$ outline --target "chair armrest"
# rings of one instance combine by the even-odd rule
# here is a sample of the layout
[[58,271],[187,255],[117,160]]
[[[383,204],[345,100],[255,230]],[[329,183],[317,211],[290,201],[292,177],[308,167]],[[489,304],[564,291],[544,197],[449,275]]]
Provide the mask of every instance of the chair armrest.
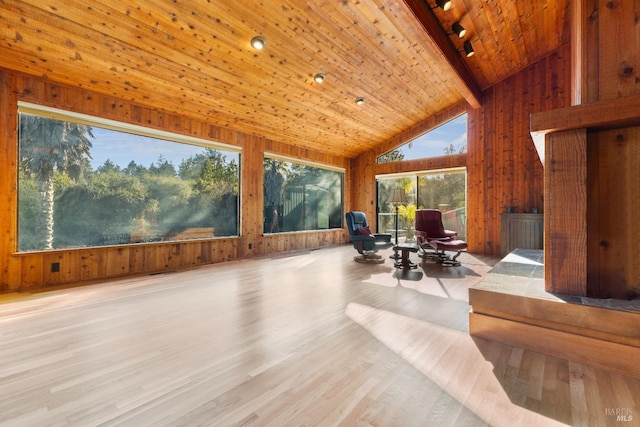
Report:
[[367,241],[375,242],[375,238],[373,234],[368,234],[363,235],[350,235],[350,238],[352,242],[362,241],[366,242]]
[[371,235],[374,236],[375,241],[380,242],[390,242],[392,237],[391,234],[383,233],[375,233]]
[[363,253],[363,251],[374,251],[376,248],[376,241],[374,236],[371,234],[369,235],[351,235],[350,237],[352,242],[354,246],[358,251],[358,252]]
[[447,230],[445,228],[445,234],[447,237],[454,238],[458,235],[457,231]]

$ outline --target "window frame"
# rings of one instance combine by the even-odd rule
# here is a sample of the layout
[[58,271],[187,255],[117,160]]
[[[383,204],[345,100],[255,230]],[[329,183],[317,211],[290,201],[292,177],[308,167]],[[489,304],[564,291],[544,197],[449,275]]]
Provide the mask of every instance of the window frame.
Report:
[[[238,171],[237,215],[236,221],[237,227],[235,235],[213,236],[204,239],[215,239],[236,238],[242,236],[242,155],[243,149],[241,147],[201,138],[110,119],[18,100],[17,107],[17,125],[19,129],[21,115],[25,114],[99,128],[111,131],[161,140],[171,143],[184,144],[205,149],[210,149],[233,154],[237,154]],[[139,244],[135,242],[98,245],[76,246],[62,247],[49,249],[45,248],[21,250],[19,246],[20,236],[20,223],[19,202],[16,206],[16,219],[15,223],[16,235],[14,253],[19,254],[29,254],[43,252],[78,250],[101,248],[113,246],[127,246]],[[142,243],[147,245],[162,244],[186,241],[182,239],[174,240],[154,240]],[[16,144],[19,151],[20,141],[20,132],[16,131]],[[19,170],[19,165],[16,165],[16,174]]]
[[[335,166],[298,158],[282,155],[271,152],[264,152],[263,159],[263,177],[264,175],[264,164],[267,159],[283,162],[291,163],[323,170],[340,173],[341,174],[340,203],[340,227],[331,227],[324,229],[298,230],[275,232],[268,232],[263,229],[263,235],[270,236],[298,233],[307,233],[328,232],[341,229],[344,227],[344,217],[345,189],[346,168]],[[266,209],[264,197],[263,200],[263,214]],[[266,224],[267,218],[263,217],[263,223]],[[263,182],[263,193],[264,191],[264,180]]]
[[[388,232],[387,228],[383,225],[384,223],[383,217],[395,217],[395,210],[392,212],[388,210],[383,212],[382,206],[388,202],[380,200],[380,180],[390,180],[406,178],[411,180],[412,193],[407,194],[408,200],[407,206],[413,204],[417,210],[422,207],[417,203],[420,198],[419,190],[421,178],[429,175],[464,174],[464,182],[465,210],[468,210],[468,171],[466,166],[459,166],[461,167],[444,168],[397,173],[379,174],[375,176],[376,182],[376,221],[378,232]],[[460,236],[466,236],[467,231],[466,227],[467,225],[465,220],[464,229],[457,230]]]

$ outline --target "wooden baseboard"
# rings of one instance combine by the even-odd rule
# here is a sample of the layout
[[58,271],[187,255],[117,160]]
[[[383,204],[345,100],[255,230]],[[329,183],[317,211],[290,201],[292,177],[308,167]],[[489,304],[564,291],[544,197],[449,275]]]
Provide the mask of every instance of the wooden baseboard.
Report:
[[483,338],[570,360],[619,373],[640,379],[640,348],[615,342],[548,328],[537,325],[471,312],[469,316],[469,331],[472,336]]
[[640,347],[640,312],[623,311],[572,303],[567,303],[563,301],[517,295],[471,287],[469,291],[469,300],[474,313],[485,315],[562,331],[632,346]]

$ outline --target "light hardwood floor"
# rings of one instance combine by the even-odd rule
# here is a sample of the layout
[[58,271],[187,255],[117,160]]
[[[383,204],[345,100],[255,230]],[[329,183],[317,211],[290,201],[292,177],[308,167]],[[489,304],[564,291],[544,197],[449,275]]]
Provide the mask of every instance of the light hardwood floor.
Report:
[[349,245],[283,256],[231,262],[181,272],[138,277],[31,295],[12,295],[0,297],[0,425],[7,426],[325,426],[545,426],[550,425],[611,426],[640,425],[640,381],[564,360],[472,337],[468,335],[468,288],[479,282],[497,260],[463,254],[461,267],[449,268],[427,263],[405,274],[398,274],[388,258],[384,265],[364,265],[353,262],[354,250]]

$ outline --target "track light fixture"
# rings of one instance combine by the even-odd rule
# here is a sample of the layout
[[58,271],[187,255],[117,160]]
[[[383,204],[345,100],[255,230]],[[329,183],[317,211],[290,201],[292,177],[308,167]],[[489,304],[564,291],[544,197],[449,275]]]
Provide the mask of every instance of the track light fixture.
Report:
[[464,47],[464,51],[467,57],[470,57],[474,55],[475,53],[475,52],[470,41],[465,41],[463,47]]
[[323,83],[324,79],[325,81],[326,75],[323,73],[317,73],[314,77],[314,81],[317,83]]
[[452,1],[450,0],[436,0],[436,5],[446,11],[450,10],[452,6]]
[[358,105],[362,105],[365,101],[365,98],[363,97],[358,97],[355,99],[355,103]]
[[467,31],[459,22],[457,22],[452,25],[452,32],[458,36],[461,39],[466,35]]
[[264,37],[260,36],[256,36],[251,39],[251,46],[255,49],[259,50],[263,49],[266,45],[266,40]]

